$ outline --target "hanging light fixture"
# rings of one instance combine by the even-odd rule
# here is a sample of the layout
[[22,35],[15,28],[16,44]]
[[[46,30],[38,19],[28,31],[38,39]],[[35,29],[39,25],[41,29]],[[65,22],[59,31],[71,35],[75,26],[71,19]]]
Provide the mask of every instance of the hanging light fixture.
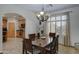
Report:
[[44,9],[45,9],[43,4],[42,9],[43,10],[36,15],[36,16],[39,21],[43,21],[41,22],[47,21],[47,20],[49,17],[47,13]]
[[[45,31],[46,26],[46,22],[50,17],[50,13],[49,15],[50,11],[50,8],[54,6],[52,4],[48,4],[44,5],[43,3],[41,11],[36,14],[36,17],[39,21],[39,26],[40,24],[39,29],[40,36],[45,36],[46,35],[45,33],[46,29]],[[45,7],[46,7],[46,8],[45,9]]]

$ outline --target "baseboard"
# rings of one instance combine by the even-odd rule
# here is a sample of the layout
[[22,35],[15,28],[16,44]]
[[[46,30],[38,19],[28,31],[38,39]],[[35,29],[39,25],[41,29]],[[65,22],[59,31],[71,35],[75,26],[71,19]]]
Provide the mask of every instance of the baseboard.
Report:
[[74,47],[76,46],[68,46],[60,43],[58,44],[66,47],[76,48]]
[[0,50],[0,54],[3,54],[3,51],[1,47]]
[[0,52],[0,54],[3,54],[3,52]]
[[3,54],[2,50],[1,52],[0,50],[0,54]]

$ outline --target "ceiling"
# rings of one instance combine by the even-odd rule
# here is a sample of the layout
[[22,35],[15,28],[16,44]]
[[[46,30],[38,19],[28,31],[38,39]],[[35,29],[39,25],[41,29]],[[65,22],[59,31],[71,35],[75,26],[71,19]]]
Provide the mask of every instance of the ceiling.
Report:
[[45,11],[54,11],[55,10],[56,11],[65,9],[69,8],[78,7],[79,5],[79,4],[25,4],[21,5],[16,5],[19,6],[30,11],[36,12],[41,11],[44,6]]
[[[45,11],[57,11],[66,9],[75,7],[79,7],[79,4],[0,4],[0,11],[2,9],[3,10],[7,9],[5,10],[9,9],[7,10],[13,10],[17,9],[18,11],[18,8],[22,10],[22,9],[26,11],[29,11],[32,12],[30,11],[35,12],[39,12],[43,9],[41,8],[44,7]],[[15,13],[8,13],[6,14],[5,15],[5,16],[10,17],[14,17],[21,16]]]
[[[41,11],[43,6],[44,6],[45,11],[54,11],[55,10],[56,11],[65,9],[69,8],[78,7],[79,5],[79,4],[0,4],[0,9],[10,7],[12,8],[13,7],[18,7],[25,10],[35,12]],[[54,6],[51,6],[52,5]],[[9,8],[9,9],[10,9],[11,8]]]

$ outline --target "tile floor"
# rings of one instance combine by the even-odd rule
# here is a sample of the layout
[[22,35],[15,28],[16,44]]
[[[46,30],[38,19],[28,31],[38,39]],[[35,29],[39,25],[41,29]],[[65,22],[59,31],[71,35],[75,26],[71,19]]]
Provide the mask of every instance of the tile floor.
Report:
[[[3,53],[6,54],[22,54],[22,40],[23,39],[19,38],[14,39],[16,38],[10,38],[6,41],[8,42],[3,43]],[[79,52],[79,50],[75,49],[76,48],[67,47],[60,45],[59,46],[59,52],[57,53],[62,54],[78,54]]]
[[8,38],[7,42],[3,43],[3,53],[6,54],[21,54],[22,52],[22,39],[20,38]]
[[70,47],[59,45],[59,52],[57,53],[62,54],[79,54],[79,49],[77,49]]

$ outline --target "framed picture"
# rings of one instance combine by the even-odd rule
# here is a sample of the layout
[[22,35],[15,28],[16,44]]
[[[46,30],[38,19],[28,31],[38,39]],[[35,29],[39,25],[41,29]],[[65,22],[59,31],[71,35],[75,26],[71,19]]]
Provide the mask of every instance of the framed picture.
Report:
[[21,27],[24,28],[25,28],[25,24],[21,24]]

